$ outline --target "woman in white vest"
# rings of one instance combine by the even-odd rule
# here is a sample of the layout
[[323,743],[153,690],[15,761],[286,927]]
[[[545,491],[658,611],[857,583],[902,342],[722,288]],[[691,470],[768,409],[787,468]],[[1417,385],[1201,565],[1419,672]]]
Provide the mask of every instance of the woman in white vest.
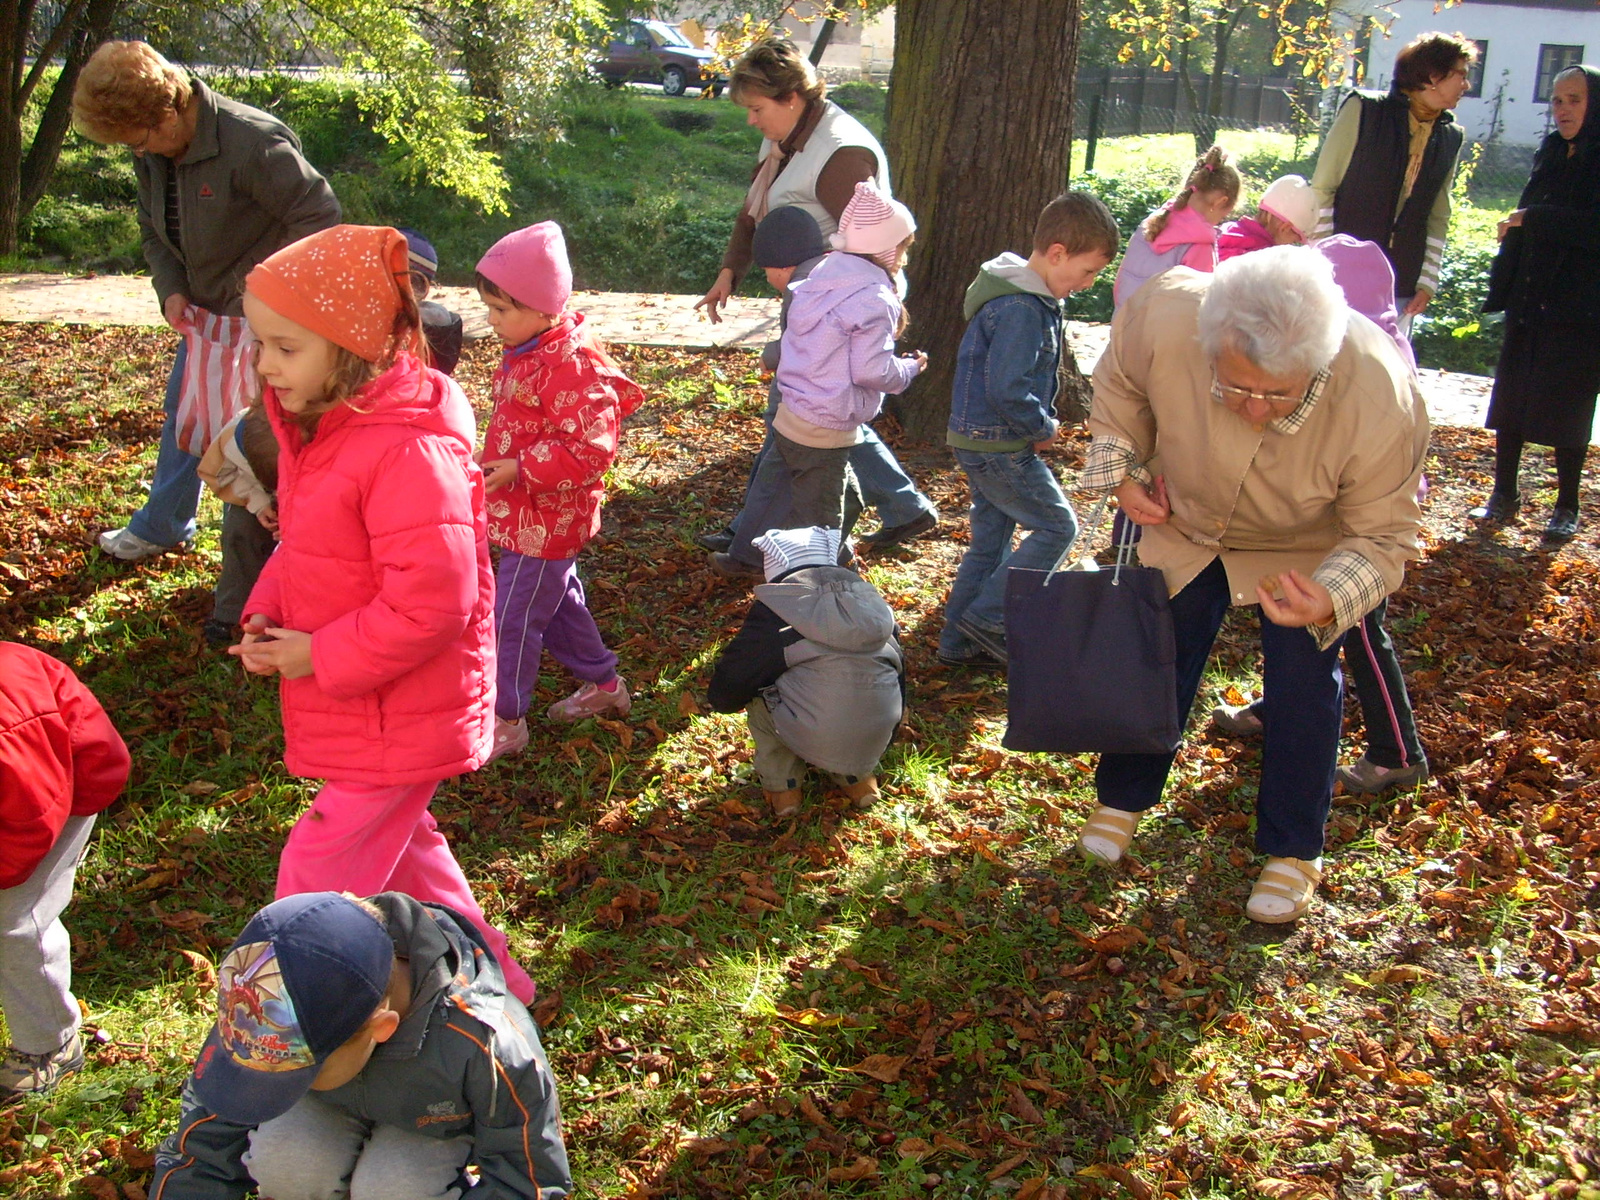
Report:
[[[825,239],[832,234],[859,181],[872,180],[884,194],[891,194],[888,160],[872,132],[825,96],[826,86],[808,60],[790,40],[770,39],[757,44],[740,59],[731,76],[730,97],[748,110],[748,123],[763,134],[759,160],[746,198],[737,218],[716,282],[698,304],[713,322],[721,322],[721,311],[751,265],[755,228],[768,212],[787,205],[801,208],[816,219]],[[921,493],[870,428],[864,428],[865,439],[850,456],[866,504],[877,508],[883,528],[862,540],[879,546],[897,543],[931,532],[939,519],[934,503]],[[749,543],[766,530],[740,530],[737,516],[728,528],[698,539],[714,553],[713,564],[722,574],[761,576],[761,559]],[[760,473],[762,448],[746,498],[746,509],[755,511],[756,492],[766,487]]]

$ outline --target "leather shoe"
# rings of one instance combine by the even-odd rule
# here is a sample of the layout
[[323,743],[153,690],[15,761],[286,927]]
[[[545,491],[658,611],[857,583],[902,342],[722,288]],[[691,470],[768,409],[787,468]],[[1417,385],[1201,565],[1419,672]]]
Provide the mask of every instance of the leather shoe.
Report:
[[1563,542],[1571,540],[1578,534],[1579,516],[1577,509],[1556,507],[1544,530],[1545,540]]
[[697,535],[694,540],[696,544],[710,552],[727,552],[734,541],[734,532],[731,527],[726,526],[720,530]]
[[1512,519],[1519,510],[1521,502],[1521,493],[1509,495],[1495,490],[1490,495],[1484,505],[1470,510],[1468,516],[1475,521],[1502,522]]
[[882,528],[871,534],[860,538],[864,545],[879,547],[897,544],[909,541],[935,530],[940,522],[937,510],[928,509],[908,522],[897,526]]
[[754,579],[759,580],[765,577],[762,569],[742,562],[726,552],[713,552],[709,557],[709,565],[716,574],[725,579],[742,582]]

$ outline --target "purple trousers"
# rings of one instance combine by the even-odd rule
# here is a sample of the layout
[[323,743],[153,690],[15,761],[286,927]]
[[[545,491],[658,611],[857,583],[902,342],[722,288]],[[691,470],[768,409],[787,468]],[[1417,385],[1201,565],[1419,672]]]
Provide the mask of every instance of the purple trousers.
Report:
[[546,649],[581,681],[606,685],[616,676],[617,656],[606,647],[588,607],[575,565],[577,559],[540,559],[502,550],[498,564],[495,612],[497,639],[497,686],[496,715],[505,720],[516,721],[527,712],[537,681],[541,652]]

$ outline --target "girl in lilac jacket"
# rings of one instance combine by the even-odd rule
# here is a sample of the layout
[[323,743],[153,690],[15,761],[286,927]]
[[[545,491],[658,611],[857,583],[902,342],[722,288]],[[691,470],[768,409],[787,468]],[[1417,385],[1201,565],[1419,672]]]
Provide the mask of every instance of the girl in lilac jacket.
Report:
[[428,808],[441,780],[480,767],[490,751],[493,714],[493,596],[482,473],[473,459],[475,427],[470,405],[454,380],[423,365],[420,316],[410,287],[407,242],[396,230],[346,225],[316,233],[272,255],[246,277],[245,314],[258,341],[264,403],[280,444],[278,503],[281,541],[245,606],[244,641],[232,649],[251,673],[280,675],[287,769],[327,781],[292,831],[280,858],[277,896],[326,890],[368,895],[394,890],[454,908],[482,928],[519,1000],[532,1000],[533,984],[509,955],[505,936],[488,924]]
[[792,526],[840,529],[847,538],[860,504],[846,505],[849,450],[861,440],[860,426],[879,414],[885,393],[901,393],[927,364],[924,353],[905,358],[894,354],[894,342],[901,329],[903,311],[895,284],[914,236],[915,223],[906,207],[865,182],[859,183],[830,240],[834,248],[805,280],[794,283],[775,382],[781,398],[773,419],[774,445],[791,474],[793,491]]

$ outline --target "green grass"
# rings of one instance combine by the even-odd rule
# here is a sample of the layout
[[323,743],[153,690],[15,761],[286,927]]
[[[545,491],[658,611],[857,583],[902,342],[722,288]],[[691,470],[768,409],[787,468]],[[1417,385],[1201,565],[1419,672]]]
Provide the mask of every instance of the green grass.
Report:
[[[1411,796],[1336,804],[1327,883],[1316,916],[1289,930],[1244,921],[1258,753],[1253,745],[1192,733],[1163,806],[1147,818],[1125,869],[1093,870],[1072,852],[1075,827],[1092,806],[1091,760],[1005,752],[1003,683],[935,666],[932,653],[963,530],[869,558],[868,574],[898,614],[910,663],[911,717],[884,761],[885,802],[866,816],[812,787],[801,820],[781,825],[764,815],[741,719],[699,711],[712,659],[743,615],[748,595],[710,577],[690,539],[734,504],[764,399],[749,356],[631,351],[624,360],[652,397],[624,440],[601,538],[584,554],[591,603],[638,699],[627,723],[536,729],[525,754],[445,785],[433,809],[482,900],[538,983],[574,1167],[583,1195],[1052,1197],[1118,1194],[1120,1171],[1169,1194],[1245,1198],[1272,1177],[1322,1181],[1355,1196],[1478,1183],[1466,1161],[1501,1144],[1489,1093],[1507,1094],[1523,1149],[1498,1168],[1524,1192],[1575,1177],[1544,1127],[1571,1128],[1574,1146],[1592,1146],[1599,1056],[1579,1039],[1525,1032],[1540,1005],[1581,995],[1582,975],[1563,992],[1535,965],[1554,902],[1576,910],[1587,864],[1578,835],[1534,834],[1547,802],[1503,811],[1465,801],[1466,760],[1439,745],[1441,780]],[[164,334],[16,327],[0,370],[1,632],[62,656],[108,704],[136,759],[126,800],[102,818],[69,913],[79,993],[97,1033],[88,1068],[49,1097],[0,1111],[0,1187],[19,1200],[78,1194],[82,1176],[140,1182],[144,1152],[174,1126],[179,1091],[213,1004],[206,967],[270,893],[278,848],[315,785],[284,774],[275,690],[204,646],[197,633],[217,567],[216,506],[207,500],[195,549],[122,568],[89,550],[90,535],[124,514],[150,464],[168,345]],[[1444,644],[1465,629],[1448,541],[1414,584],[1430,598],[1405,629],[1416,647],[1420,709],[1431,738],[1479,737],[1482,713],[1451,708],[1479,665],[1440,683]],[[1584,571],[1550,575],[1549,621],[1574,616],[1556,649],[1579,654],[1593,597]],[[1231,619],[1202,702],[1257,678],[1251,623]],[[959,513],[965,488],[942,454],[907,458],[946,513]],[[1514,841],[1542,864],[1531,891],[1490,883],[1488,861]],[[1430,465],[1436,506],[1449,479],[1486,468],[1483,447]],[[1443,919],[1435,893],[1469,877],[1483,888],[1457,919]],[[479,402],[496,355],[471,346],[460,376]],[[1523,599],[1531,574],[1484,579],[1483,593]],[[536,708],[572,686],[547,663]],[[1375,975],[1400,961],[1424,968],[1409,981]],[[1056,466],[1074,470],[1083,444],[1067,442]],[[1493,646],[1478,646],[1485,667],[1510,670]]]

